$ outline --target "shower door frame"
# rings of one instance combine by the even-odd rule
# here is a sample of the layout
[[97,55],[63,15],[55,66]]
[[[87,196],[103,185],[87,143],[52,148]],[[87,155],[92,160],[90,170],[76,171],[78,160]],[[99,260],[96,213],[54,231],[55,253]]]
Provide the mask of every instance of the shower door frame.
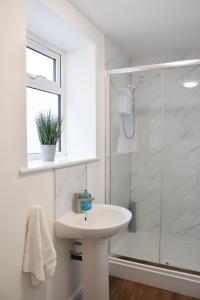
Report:
[[[121,259],[110,256],[109,258],[110,274],[114,276],[138,282],[149,285],[168,290],[200,299],[200,276],[185,272],[168,269],[161,266],[158,267],[152,266],[147,263],[140,263]],[[106,165],[105,176],[106,174],[106,185],[105,198],[107,204],[111,204],[111,195],[110,182],[111,176],[110,159],[111,155],[110,150],[110,139],[111,135],[110,128],[110,102],[111,96],[110,81],[112,75],[129,74],[141,71],[164,69],[182,67],[197,65],[200,65],[200,59],[196,59],[194,60],[187,60],[156,64],[147,65],[116,69],[107,70],[105,73],[106,103],[105,105],[106,109],[106,128],[105,133],[106,145],[105,147],[106,157],[105,161]]]

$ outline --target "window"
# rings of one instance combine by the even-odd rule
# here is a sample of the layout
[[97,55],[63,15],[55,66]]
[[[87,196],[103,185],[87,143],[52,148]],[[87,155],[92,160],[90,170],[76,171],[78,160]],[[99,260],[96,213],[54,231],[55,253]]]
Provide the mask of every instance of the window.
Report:
[[56,80],[56,75],[55,77],[56,71],[55,73],[56,60],[41,53],[37,52],[34,50],[30,48],[27,48],[27,73],[33,76],[37,76],[40,75],[47,79],[52,81]]
[[[47,45],[40,45],[42,44],[29,38],[26,53],[27,65],[26,70],[27,68],[27,151],[30,158],[39,158],[40,147],[35,120],[35,116],[40,112],[47,112],[50,110],[56,115],[61,118],[63,108],[62,103],[63,93],[61,83],[61,54],[54,51]],[[61,153],[62,147],[62,136],[57,147],[57,152]]]

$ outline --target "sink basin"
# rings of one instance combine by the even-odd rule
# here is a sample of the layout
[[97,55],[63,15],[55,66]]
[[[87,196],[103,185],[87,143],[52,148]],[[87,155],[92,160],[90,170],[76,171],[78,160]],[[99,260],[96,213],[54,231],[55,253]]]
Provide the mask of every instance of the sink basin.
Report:
[[55,233],[58,238],[65,239],[82,239],[82,253],[83,295],[83,300],[109,300],[109,282],[108,259],[108,238],[109,238],[116,234],[128,224],[132,216],[130,211],[121,207],[113,205],[96,204],[92,206],[92,210],[86,213],[77,214],[73,212],[70,212],[55,220]]
[[109,238],[117,233],[128,224],[132,216],[129,210],[118,206],[113,205],[95,204],[90,211],[85,214],[77,214],[73,212],[70,212],[59,218],[55,222],[55,233],[58,238],[66,239],[104,239]]

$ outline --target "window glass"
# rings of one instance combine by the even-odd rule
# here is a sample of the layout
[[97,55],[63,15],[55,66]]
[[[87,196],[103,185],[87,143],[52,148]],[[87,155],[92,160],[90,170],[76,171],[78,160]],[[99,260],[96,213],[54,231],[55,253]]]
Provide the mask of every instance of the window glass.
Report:
[[53,94],[39,90],[34,89],[30,88],[27,88],[27,150],[28,154],[39,153],[40,153],[40,143],[38,137],[36,125],[35,121],[35,117],[41,112],[47,112],[51,109],[51,112],[57,116],[58,116],[59,112],[59,95]]
[[30,48],[27,48],[26,50],[27,64],[27,68],[26,66],[27,72],[27,73],[31,74],[35,76],[42,76],[49,80],[54,81],[56,80],[55,75],[55,70],[56,60],[47,56],[44,55]]

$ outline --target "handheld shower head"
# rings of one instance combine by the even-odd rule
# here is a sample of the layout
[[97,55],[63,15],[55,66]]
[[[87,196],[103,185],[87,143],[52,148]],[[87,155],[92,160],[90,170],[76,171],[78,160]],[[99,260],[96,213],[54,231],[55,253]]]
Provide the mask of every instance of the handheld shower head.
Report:
[[131,85],[128,85],[129,94],[129,98],[133,101],[134,101],[134,92],[136,88],[136,86],[129,84]]

